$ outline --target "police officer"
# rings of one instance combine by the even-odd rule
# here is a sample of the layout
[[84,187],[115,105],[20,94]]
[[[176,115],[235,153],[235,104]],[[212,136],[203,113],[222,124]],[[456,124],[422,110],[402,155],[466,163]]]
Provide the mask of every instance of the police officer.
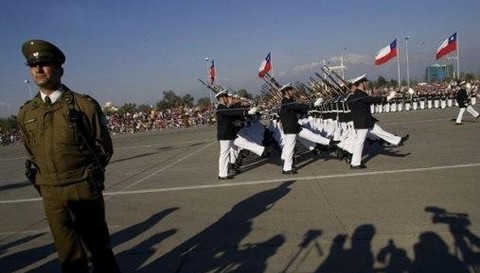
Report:
[[106,124],[106,119],[98,103],[91,97],[74,92],[60,82],[64,72],[65,54],[57,47],[45,40],[29,40],[23,44],[22,51],[32,79],[40,90],[35,97],[28,101],[20,108],[17,119],[27,153],[36,170],[36,176],[31,178],[43,198],[44,209],[53,237],[59,258],[62,272],[89,272],[89,261],[93,267],[93,272],[119,272],[110,244],[110,237],[105,218],[105,211],[103,195],[104,170],[113,154],[113,146]]
[[358,77],[351,82],[355,85],[353,93],[348,100],[348,102],[351,112],[356,135],[355,138],[352,157],[350,164],[351,169],[362,169],[367,167],[361,163],[361,162],[364,143],[367,137],[367,134],[371,134],[384,140],[392,144],[401,146],[409,137],[409,135],[402,137],[397,136],[385,131],[375,123],[379,121],[373,117],[370,110],[370,105],[373,103],[381,103],[385,101],[389,102],[396,95],[396,91],[391,91],[387,98],[383,97],[375,97],[369,96],[366,92],[368,85],[368,80],[365,74]]
[[456,121],[456,125],[462,125],[462,121],[463,115],[466,109],[472,116],[473,116],[478,119],[480,115],[470,104],[469,106],[469,97],[466,90],[464,86],[467,83],[464,81],[459,81],[457,82],[458,90],[456,94],[456,100],[460,109],[459,110]]

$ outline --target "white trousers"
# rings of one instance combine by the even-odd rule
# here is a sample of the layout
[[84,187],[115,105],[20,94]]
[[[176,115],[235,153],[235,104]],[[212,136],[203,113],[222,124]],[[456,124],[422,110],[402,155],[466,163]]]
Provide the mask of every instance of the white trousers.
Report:
[[470,105],[465,108],[460,108],[456,121],[456,123],[462,123],[463,113],[464,115],[465,110],[466,110],[473,116],[477,118],[479,115],[479,113]]
[[221,177],[227,177],[228,175],[228,164],[230,161],[230,156],[231,150],[234,146],[233,142],[235,142],[232,140],[221,140],[219,141],[220,145],[220,150],[218,163],[219,165],[219,169],[218,176]]
[[413,110],[417,110],[418,106],[418,102],[413,102],[412,104],[412,108]]
[[283,137],[283,143],[284,143],[282,151],[282,158],[284,159],[283,170],[284,171],[290,171],[292,170],[293,160],[294,150],[296,142],[296,139],[297,135],[295,134],[284,134]]
[[253,141],[251,141],[244,137],[240,135],[237,135],[237,137],[234,142],[234,145],[237,146],[241,149],[245,149],[253,152],[259,156],[261,156],[264,151],[265,147],[258,144]]
[[325,146],[330,144],[330,139],[324,137],[319,134],[315,133],[308,129],[304,128],[302,128],[298,135],[300,137],[308,140]]
[[384,130],[379,125],[375,124],[373,128],[368,129],[368,133],[373,135],[384,140],[389,143],[394,145],[398,145],[401,140],[401,137],[395,135]]
[[379,125],[375,124],[373,128],[365,129],[355,129],[356,135],[353,150],[351,162],[351,166],[357,166],[361,165],[362,154],[363,152],[364,144],[367,134],[371,134],[386,141],[391,144],[398,145],[401,140],[401,137],[397,136],[386,131],[382,129]]
[[355,137],[352,156],[351,161],[351,165],[354,166],[360,166],[361,164],[362,154],[366,137],[369,130],[370,129],[356,129],[355,132]]

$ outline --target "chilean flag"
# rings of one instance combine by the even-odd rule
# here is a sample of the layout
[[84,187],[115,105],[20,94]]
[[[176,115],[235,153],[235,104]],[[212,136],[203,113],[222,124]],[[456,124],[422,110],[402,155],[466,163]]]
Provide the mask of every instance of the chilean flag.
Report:
[[267,72],[268,73],[272,68],[271,63],[271,57],[270,52],[269,52],[265,59],[262,63],[259,69],[258,76],[261,78],[263,78]]
[[375,65],[381,65],[387,62],[391,59],[397,56],[397,39],[395,39],[391,44],[383,48],[376,54],[375,59]]
[[436,54],[436,58],[437,60],[443,56],[457,49],[457,34],[456,32],[452,35],[440,45],[437,49]]
[[211,64],[209,71],[209,75],[210,83],[213,84],[215,80],[216,75],[216,71],[214,63],[214,62],[213,58]]

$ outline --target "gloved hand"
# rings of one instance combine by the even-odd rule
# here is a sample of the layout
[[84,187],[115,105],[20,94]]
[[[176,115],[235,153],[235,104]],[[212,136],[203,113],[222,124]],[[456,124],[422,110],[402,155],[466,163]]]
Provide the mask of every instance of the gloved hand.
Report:
[[391,91],[389,95],[388,95],[386,99],[388,100],[386,101],[389,101],[395,97],[396,95],[396,91]]
[[235,127],[242,127],[243,124],[241,120],[235,120],[233,123]]
[[319,98],[314,102],[314,106],[320,106],[323,102],[323,98]]
[[255,115],[253,114],[257,113],[258,110],[257,107],[253,107],[249,109],[248,112],[249,115]]

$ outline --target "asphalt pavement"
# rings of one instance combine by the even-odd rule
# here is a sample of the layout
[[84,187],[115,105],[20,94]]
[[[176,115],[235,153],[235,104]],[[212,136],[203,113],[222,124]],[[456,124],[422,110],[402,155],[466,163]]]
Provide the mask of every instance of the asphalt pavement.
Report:
[[[373,145],[366,146],[364,153],[365,170],[351,170],[345,162],[337,159],[334,154],[318,155],[305,151],[298,159],[299,174],[282,176],[280,159],[275,152],[268,160],[251,155],[245,161],[242,172],[230,180],[217,180],[219,146],[215,127],[200,127],[114,136],[115,153],[107,169],[105,197],[108,222],[115,254],[123,272],[167,272],[186,273],[221,272],[427,272],[480,272],[480,121],[465,113],[463,126],[453,124],[458,108],[375,114],[384,130],[400,135],[410,134],[410,138],[402,147]],[[22,144],[0,147],[0,212],[3,221],[0,227],[0,272],[60,272],[40,197],[23,175],[25,157]]]

